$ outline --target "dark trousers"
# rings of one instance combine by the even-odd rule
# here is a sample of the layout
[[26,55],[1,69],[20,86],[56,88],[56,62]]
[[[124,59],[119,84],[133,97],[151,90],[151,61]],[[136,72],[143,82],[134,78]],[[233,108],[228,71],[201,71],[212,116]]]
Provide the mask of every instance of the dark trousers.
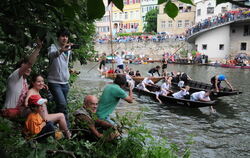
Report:
[[67,123],[68,129],[69,127],[69,121],[68,117],[67,102],[67,96],[69,89],[69,85],[67,84],[48,83],[49,89],[50,91],[53,96],[54,100],[56,104],[56,107],[55,112],[59,113],[63,113],[65,116],[65,118]]
[[[50,136],[53,136],[55,131],[55,128],[52,122],[50,120],[49,123],[48,121],[44,127],[43,127],[41,131],[41,132],[36,136],[40,138],[35,139],[39,142],[45,141],[46,138]],[[42,137],[39,137],[40,136]]]

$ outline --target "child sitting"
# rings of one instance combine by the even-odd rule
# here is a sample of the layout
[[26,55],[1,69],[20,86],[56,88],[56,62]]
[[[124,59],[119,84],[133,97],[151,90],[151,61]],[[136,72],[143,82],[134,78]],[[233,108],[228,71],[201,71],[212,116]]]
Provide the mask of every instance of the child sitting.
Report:
[[[36,135],[38,136],[42,136],[37,139],[37,141],[39,141],[49,136],[54,134],[55,129],[52,121],[48,121],[43,119],[39,113],[43,112],[44,110],[44,105],[46,104],[47,100],[40,97],[40,95],[32,95],[29,97],[28,104],[32,112],[29,114],[25,123],[26,128],[26,132],[25,133],[30,136]],[[60,129],[64,132],[67,138],[71,138],[71,134],[67,128],[65,119],[63,114],[62,113],[63,118],[58,121]]]

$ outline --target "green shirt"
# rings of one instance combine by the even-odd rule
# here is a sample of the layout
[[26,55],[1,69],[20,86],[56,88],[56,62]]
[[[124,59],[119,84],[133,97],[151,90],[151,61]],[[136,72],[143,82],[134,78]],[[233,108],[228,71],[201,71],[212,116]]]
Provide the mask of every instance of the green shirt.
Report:
[[123,99],[127,97],[128,96],[125,91],[121,88],[120,87],[119,85],[115,84],[110,84],[105,87],[101,97],[99,103],[97,110],[97,114],[98,118],[103,119],[105,119],[108,115],[112,113],[117,105],[121,97]]

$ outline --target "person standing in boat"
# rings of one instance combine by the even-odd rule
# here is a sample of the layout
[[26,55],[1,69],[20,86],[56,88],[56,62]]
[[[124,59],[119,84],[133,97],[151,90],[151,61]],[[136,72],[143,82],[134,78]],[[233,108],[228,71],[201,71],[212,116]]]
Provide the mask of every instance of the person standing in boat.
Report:
[[131,85],[129,85],[129,95],[122,89],[126,87],[126,83],[127,83],[125,75],[119,74],[117,74],[117,75],[113,83],[114,84],[108,84],[104,89],[102,94],[100,98],[99,105],[97,109],[97,113],[96,113],[99,119],[106,121],[113,125],[117,124],[116,123],[110,119],[110,115],[115,109],[120,99],[122,99],[128,102],[128,103],[132,103],[133,101],[133,94]]
[[122,57],[120,56],[118,52],[116,54],[115,60],[117,64],[117,66],[122,72],[123,74],[124,70],[124,66]]
[[229,81],[227,80],[225,75],[221,74],[218,75],[214,76],[211,78],[211,80],[212,88],[215,89],[216,92],[220,92],[218,91],[222,88],[221,85],[221,81],[225,81],[228,86],[229,86],[232,91],[233,89],[233,88]]
[[159,74],[157,75],[160,76],[159,69],[160,71],[160,66],[158,65],[155,67],[150,69],[148,72],[149,75],[154,76],[154,72],[155,73]]
[[168,64],[167,60],[168,60],[165,56],[164,54],[162,61],[162,76],[166,76],[166,72],[165,69],[167,69],[167,64]]
[[[106,53],[102,53],[102,55],[99,60],[100,61],[99,70],[104,70],[105,70],[106,60]],[[102,68],[103,65],[103,69]]]

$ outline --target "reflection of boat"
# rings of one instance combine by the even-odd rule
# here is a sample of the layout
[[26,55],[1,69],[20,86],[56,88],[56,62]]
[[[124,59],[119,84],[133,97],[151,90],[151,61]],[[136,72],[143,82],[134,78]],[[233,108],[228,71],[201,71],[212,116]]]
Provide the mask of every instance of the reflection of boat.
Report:
[[[188,99],[178,99],[171,96],[167,96],[159,95],[159,99],[163,102],[162,103],[172,106],[183,106],[192,108],[196,108],[210,106],[215,106],[215,101],[204,102],[196,101],[192,101]],[[137,88],[135,88],[132,90],[139,93],[139,95],[145,95],[149,96],[153,99],[157,101],[155,91],[159,90],[159,87],[157,86],[152,86],[154,87],[148,86],[147,85],[147,89],[148,89],[152,92],[148,92]]]
[[[189,86],[190,86],[190,90],[189,90],[191,93],[199,91],[206,90],[204,91],[212,90],[212,89],[212,85],[207,83],[200,82],[191,80],[188,80],[185,84]],[[233,92],[231,89],[227,88],[223,88],[223,89],[219,91],[221,92],[214,92],[212,91],[211,96],[211,98],[226,96],[237,95],[243,93],[237,90],[233,90]],[[176,82],[172,82],[172,86],[176,88],[178,88],[178,83]]]
[[250,66],[244,66],[234,65],[222,64],[219,66],[227,68],[237,68],[246,69],[250,69]]
[[[107,78],[114,79],[116,77],[116,73],[110,73],[102,72],[102,76],[103,75]],[[159,82],[162,78],[163,80],[163,77],[147,77],[150,79],[155,83]],[[135,76],[137,77],[130,77],[136,82],[140,82],[146,77]]]

